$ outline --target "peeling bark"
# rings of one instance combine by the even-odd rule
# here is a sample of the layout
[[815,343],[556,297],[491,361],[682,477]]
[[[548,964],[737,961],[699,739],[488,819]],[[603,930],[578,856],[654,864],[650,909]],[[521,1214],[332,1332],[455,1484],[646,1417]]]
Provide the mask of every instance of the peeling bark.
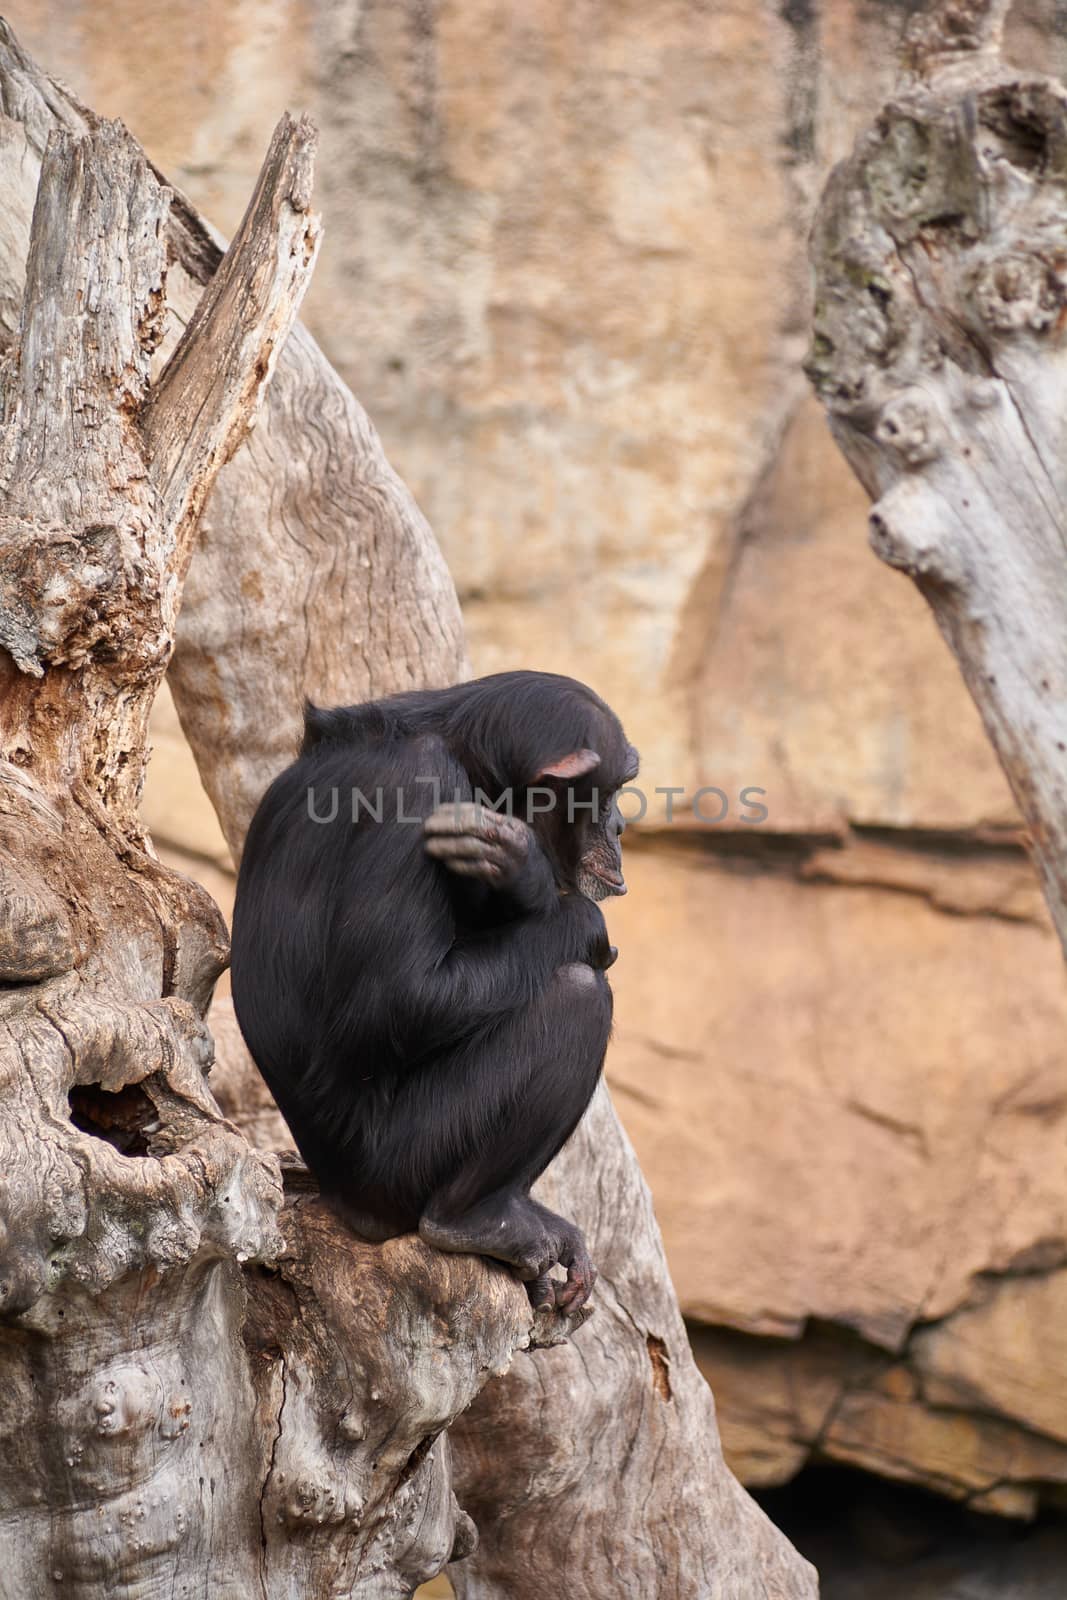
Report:
[[908,26],[899,89],[827,184],[811,245],[816,275],[815,339],[807,367],[843,452],[874,500],[870,542],[880,558],[915,579],[960,666],[1029,828],[1030,843],[1061,941],[1067,949],[1067,640],[1061,596],[1067,591],[1067,466],[1062,446],[1065,320],[1067,316],[1067,92],[1054,80],[1009,69],[999,59],[999,39],[1008,5],[990,0],[940,0]]

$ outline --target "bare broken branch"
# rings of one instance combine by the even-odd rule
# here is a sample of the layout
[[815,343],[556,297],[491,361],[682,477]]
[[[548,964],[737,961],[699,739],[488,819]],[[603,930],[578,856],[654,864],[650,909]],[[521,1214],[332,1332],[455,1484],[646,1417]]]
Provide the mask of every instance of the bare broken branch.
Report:
[[[1004,68],[994,50],[1004,5],[937,5],[920,24],[926,77],[905,82],[827,185],[813,236],[816,289],[815,338],[807,367],[843,451],[874,500],[870,542],[883,560],[911,575],[927,599],[960,666],[1019,803],[1061,939],[1067,948],[1067,636],[1060,597],[1067,591],[1067,463],[1061,443],[1067,368],[1062,332],[1067,314],[1067,95],[1057,82]],[[966,71],[943,45],[963,40]]]
[[316,135],[309,119],[284,116],[277,126],[253,195],[237,233],[151,393],[142,419],[152,476],[162,496],[165,521],[175,526],[181,553],[177,569],[184,574],[203,503],[220,467],[228,460],[251,426],[310,279],[320,236],[319,223],[309,210]]
[[45,665],[82,667],[94,650],[122,651],[126,686],[165,664],[168,646],[159,598],[164,552],[155,536],[155,503],[147,486],[139,437],[131,420],[147,391],[149,359],[160,332],[164,265],[162,230],[170,199],[119,124],[103,124],[92,139],[57,130],[49,138],[32,225],[23,302],[13,366],[5,392],[0,460],[0,641],[21,671],[41,678]]

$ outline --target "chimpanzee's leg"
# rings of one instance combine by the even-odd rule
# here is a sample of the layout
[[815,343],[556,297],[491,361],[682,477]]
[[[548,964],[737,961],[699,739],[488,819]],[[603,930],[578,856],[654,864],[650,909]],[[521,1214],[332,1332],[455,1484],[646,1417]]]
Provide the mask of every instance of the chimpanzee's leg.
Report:
[[[578,1309],[590,1294],[596,1274],[579,1228],[530,1199],[529,1188],[573,1132],[595,1091],[611,1027],[611,992],[602,974],[577,962],[559,969],[544,995],[493,1031],[487,1072],[514,1085],[514,1092],[500,1105],[466,1159],[430,1197],[418,1227],[423,1238],[444,1250],[483,1254],[509,1262],[530,1286],[533,1304]],[[567,1269],[567,1284],[553,1284],[546,1274],[558,1262]]]

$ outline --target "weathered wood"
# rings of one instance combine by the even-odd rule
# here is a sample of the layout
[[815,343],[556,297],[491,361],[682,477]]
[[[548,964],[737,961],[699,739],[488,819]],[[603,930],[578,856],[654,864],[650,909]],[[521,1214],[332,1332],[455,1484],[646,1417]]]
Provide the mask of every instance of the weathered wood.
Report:
[[[446,1450],[432,1438],[531,1337],[526,1298],[505,1273],[476,1259],[439,1257],[412,1240],[374,1249],[341,1236],[311,1199],[283,1212],[287,1243],[275,1276],[245,1267],[246,1313],[233,1304],[233,1267],[220,1292],[214,1367],[202,1342],[189,1338],[200,1381],[211,1393],[209,1439],[218,1475],[213,1525],[225,1559],[209,1571],[201,1539],[183,1568],[211,1594],[404,1594],[470,1534],[451,1497]],[[583,1225],[604,1268],[598,1314],[575,1342],[493,1384],[493,1399],[458,1437],[457,1480],[479,1508],[487,1550],[455,1572],[470,1594],[540,1595],[581,1585],[584,1595],[794,1600],[815,1594],[815,1577],[741,1491],[721,1462],[711,1397],[692,1363],[647,1194],[605,1093],[546,1181]],[[261,789],[295,749],[302,695],[335,702],[462,675],[464,664],[455,595],[428,527],[386,461],[370,423],[304,332],[286,343],[257,430],[220,477],[203,513],[171,675],[184,724],[235,854]],[[12,239],[50,127],[93,128],[97,121],[39,73],[0,28],[0,104],[20,125],[0,124],[0,181],[12,194]],[[168,324],[156,361],[164,359],[218,262],[218,250],[186,203],[174,202],[168,222]],[[0,325],[19,288],[18,251],[0,236]],[[254,1442],[243,1409],[251,1382],[260,1401]],[[249,1375],[233,1345],[238,1327],[254,1353]],[[538,1327],[537,1338],[554,1344],[563,1328]],[[485,1428],[496,1458],[487,1470]]]
[[481,1532],[477,1552],[449,1573],[459,1600],[539,1600],[546,1595],[571,1592],[588,1600],[618,1600],[621,1595],[686,1600],[814,1600],[818,1588],[814,1570],[801,1560],[723,1464],[711,1394],[694,1361],[667,1268],[651,1198],[603,1084],[573,1139],[536,1191],[546,1204],[579,1217],[600,1270],[591,1320],[561,1348],[533,1351],[479,1397],[452,1429],[456,1492]]
[[[247,441],[220,473],[200,521],[195,562],[187,575],[170,680],[180,718],[234,853],[262,791],[296,749],[304,694],[332,703],[454,681],[468,670],[455,590],[434,537],[412,497],[390,466],[371,421],[302,326],[271,357],[277,361],[267,400]],[[0,227],[0,351],[11,340],[21,300],[28,229],[43,149],[54,126],[84,133],[97,119],[29,59],[0,21],[0,159],[5,201]],[[219,241],[180,194],[175,194],[168,217],[167,318],[156,366],[172,351],[223,257]]]
[[841,448],[874,500],[870,542],[880,558],[913,577],[954,653],[1028,825],[1031,846],[1061,939],[1067,949],[1067,595],[1067,457],[1063,449],[1067,306],[1067,94],[1058,82],[1006,68],[997,51],[1007,4],[990,0],[942,0],[912,22],[904,41],[904,77],[896,93],[827,185],[812,238],[816,288],[815,340],[807,366]]
[[307,118],[295,123],[286,116],[278,125],[244,219],[233,242],[198,301],[181,338],[146,398],[141,424],[153,478],[161,495],[163,520],[177,548],[176,572],[185,576],[204,503],[220,468],[228,461],[252,424],[308,283],[318,246],[319,228],[309,209],[316,134]]
[[206,1082],[213,1044],[203,1018],[228,950],[224,925],[207,893],[156,861],[137,817],[148,712],[168,661],[196,513],[223,461],[251,423],[310,272],[317,227],[309,211],[311,130],[282,120],[249,212],[199,311],[153,389],[148,372],[165,320],[165,238],[170,196],[119,124],[52,128],[44,147],[25,265],[25,290],[2,376],[0,455],[0,1161],[0,1362],[6,1399],[0,1433],[0,1595],[141,1593],[402,1596],[471,1542],[470,1524],[455,1505],[443,1429],[532,1336],[529,1301],[508,1273],[473,1258],[446,1258],[415,1241],[361,1248],[316,1200],[295,1195],[285,1209],[277,1158],[257,1151],[217,1107]]

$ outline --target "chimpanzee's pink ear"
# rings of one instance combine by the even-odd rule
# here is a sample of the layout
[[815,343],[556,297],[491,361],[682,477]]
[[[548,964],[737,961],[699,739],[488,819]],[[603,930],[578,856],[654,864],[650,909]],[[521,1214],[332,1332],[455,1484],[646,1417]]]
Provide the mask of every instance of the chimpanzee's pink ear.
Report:
[[599,753],[591,749],[584,748],[566,755],[546,766],[537,774],[537,779],[552,778],[567,780],[584,776],[599,766],[601,759]]

